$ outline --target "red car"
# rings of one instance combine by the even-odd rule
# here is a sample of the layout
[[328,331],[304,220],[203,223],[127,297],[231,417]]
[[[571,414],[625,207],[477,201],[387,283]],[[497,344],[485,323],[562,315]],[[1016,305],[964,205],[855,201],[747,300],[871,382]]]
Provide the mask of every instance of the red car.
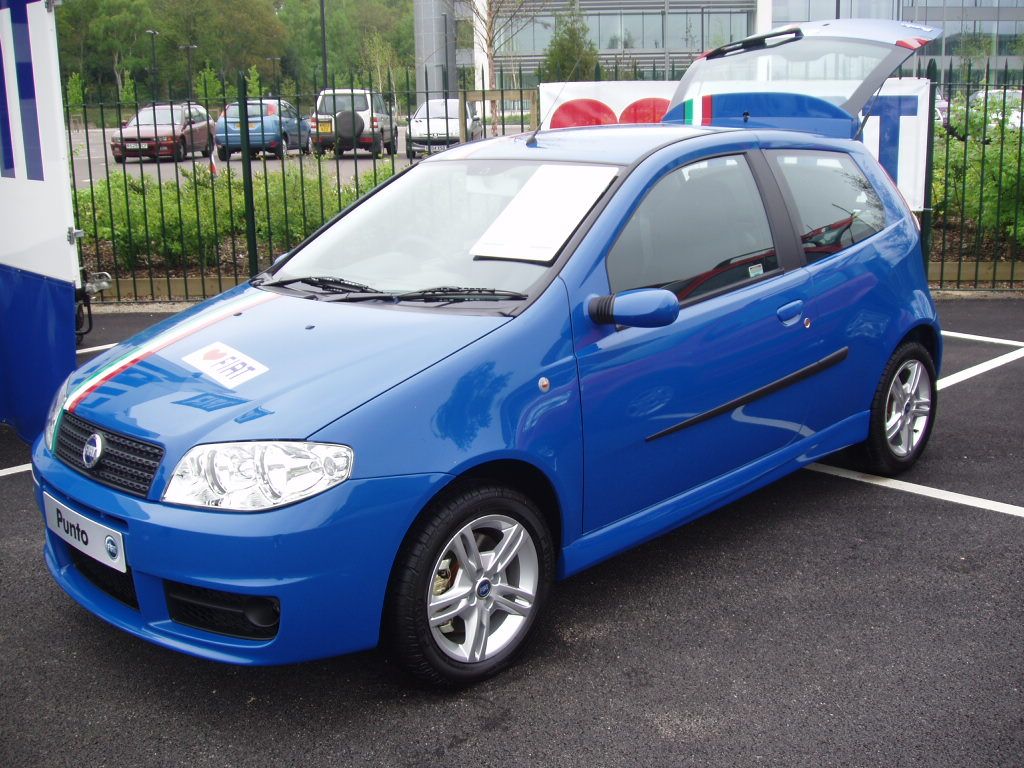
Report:
[[201,150],[203,157],[209,157],[213,150],[214,138],[214,124],[209,115],[203,107],[195,103],[149,104],[141,109],[110,138],[111,151],[116,163],[124,163],[127,157],[162,159],[168,157],[180,162],[189,153]]

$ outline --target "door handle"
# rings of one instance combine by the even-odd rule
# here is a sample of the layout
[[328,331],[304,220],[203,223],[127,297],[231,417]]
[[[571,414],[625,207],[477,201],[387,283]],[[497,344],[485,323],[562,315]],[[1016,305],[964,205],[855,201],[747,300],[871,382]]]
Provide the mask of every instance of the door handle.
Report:
[[777,317],[785,326],[790,326],[796,323],[800,318],[803,312],[804,304],[803,300],[796,300],[780,306],[777,311]]

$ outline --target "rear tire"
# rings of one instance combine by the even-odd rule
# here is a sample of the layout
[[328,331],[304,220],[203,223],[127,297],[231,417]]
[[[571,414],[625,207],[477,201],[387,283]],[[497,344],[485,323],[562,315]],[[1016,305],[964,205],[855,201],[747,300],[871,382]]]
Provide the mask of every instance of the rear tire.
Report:
[[404,669],[421,680],[435,685],[454,686],[477,682],[504,670],[524,648],[543,609],[554,574],[555,555],[550,533],[533,501],[519,492],[501,485],[476,484],[459,487],[433,502],[403,543],[392,573],[385,610],[383,635],[388,653]]
[[231,154],[225,147],[221,146],[217,148],[217,156],[219,160],[223,161],[227,161]]
[[390,155],[393,156],[397,155],[398,149],[397,135],[393,133],[391,139],[388,144],[388,150]]
[[936,373],[934,363],[928,350],[918,342],[909,341],[899,346],[888,362],[872,400],[868,439],[862,444],[863,462],[867,471],[888,476],[895,475],[910,469],[924,451],[933,427],[937,403]]
[[282,134],[278,145],[274,152],[274,156],[278,159],[284,159],[287,149],[288,139],[287,134]]

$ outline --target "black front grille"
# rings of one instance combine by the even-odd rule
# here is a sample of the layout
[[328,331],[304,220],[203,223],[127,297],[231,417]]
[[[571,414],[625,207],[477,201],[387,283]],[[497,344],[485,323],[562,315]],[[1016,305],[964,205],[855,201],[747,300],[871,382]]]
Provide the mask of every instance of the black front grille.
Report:
[[166,580],[165,591],[170,618],[178,623],[214,633],[248,639],[270,639],[276,636],[279,628],[279,602],[277,598],[245,595],[198,587]]
[[88,580],[101,590],[123,603],[137,610],[139,606],[130,567],[125,574],[95,560],[68,544],[67,549],[70,554],[70,558],[76,569]]
[[[157,445],[129,438],[94,425],[66,411],[61,418],[57,441],[56,454],[62,461],[81,473],[102,483],[132,494],[145,497],[148,493],[163,456],[163,448]],[[102,435],[105,444],[103,453],[97,465],[90,469],[85,468],[82,458],[82,451],[85,443],[94,432]]]

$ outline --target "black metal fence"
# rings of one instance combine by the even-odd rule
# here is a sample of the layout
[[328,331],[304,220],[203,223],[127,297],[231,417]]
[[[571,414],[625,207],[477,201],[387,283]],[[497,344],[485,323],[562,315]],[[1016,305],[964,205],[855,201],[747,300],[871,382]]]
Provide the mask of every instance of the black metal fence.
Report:
[[929,274],[934,284],[943,289],[1024,289],[1024,190],[1022,156],[1024,133],[1024,70],[973,68],[969,63],[943,73],[937,88],[937,112],[931,157],[933,222],[930,233]]
[[[87,272],[108,272],[113,280],[98,301],[204,299],[250,278],[369,190],[420,157],[466,139],[523,132],[538,122],[536,75],[499,72],[499,89],[472,89],[463,75],[456,100],[436,91],[416,91],[414,71],[376,83],[370,77],[335,79],[327,85],[334,97],[317,105],[323,86],[313,81],[302,90],[249,93],[250,85],[241,75],[235,82],[204,81],[187,93],[154,94],[144,101],[90,103],[66,97],[75,215],[85,235],[79,243],[81,264]],[[945,289],[1024,289],[1024,212],[1021,99],[1024,93],[1024,71],[966,68],[933,74],[937,106],[931,158],[931,208],[923,217],[932,285]],[[608,78],[661,79],[664,72],[605,68],[594,73]],[[181,122],[161,120],[167,105],[178,105]]]

